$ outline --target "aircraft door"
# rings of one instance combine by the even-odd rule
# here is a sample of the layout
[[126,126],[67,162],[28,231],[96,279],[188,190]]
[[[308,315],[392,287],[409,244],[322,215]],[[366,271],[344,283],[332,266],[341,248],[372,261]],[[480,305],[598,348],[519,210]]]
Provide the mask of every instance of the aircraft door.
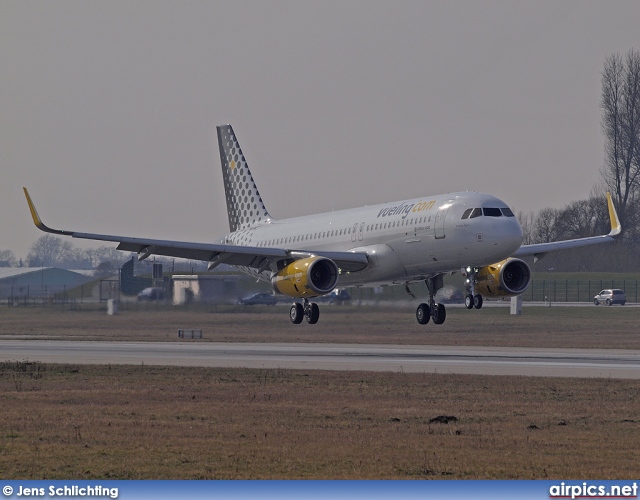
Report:
[[358,223],[355,223],[352,229],[352,233],[351,238],[352,242],[355,242],[356,240],[356,236],[358,225]]
[[443,204],[438,210],[435,217],[434,226],[434,238],[439,239],[445,238],[445,226],[444,226],[446,214],[451,206],[452,200],[450,200]]
[[363,221],[360,225],[359,231],[358,234],[358,240],[362,242],[363,238],[365,223]]

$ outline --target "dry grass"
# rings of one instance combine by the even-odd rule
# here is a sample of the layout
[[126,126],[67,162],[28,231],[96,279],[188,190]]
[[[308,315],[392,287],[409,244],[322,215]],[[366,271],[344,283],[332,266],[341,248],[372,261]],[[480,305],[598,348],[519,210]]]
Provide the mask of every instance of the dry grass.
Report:
[[[121,366],[68,366],[13,362],[0,364],[0,476],[7,479],[126,478],[516,478],[636,478],[640,461],[640,382],[628,380],[544,378],[421,374]],[[177,341],[177,328],[203,328],[206,341],[322,342],[516,346],[640,348],[637,329],[638,308],[554,308],[527,308],[521,317],[510,316],[507,309],[464,310],[451,308],[445,325],[416,325],[412,309],[324,307],[319,325],[290,325],[285,307],[245,309],[191,310],[167,308],[123,312],[110,318],[101,310],[82,310],[0,308],[0,334],[3,338],[78,339]],[[430,421],[440,416],[456,417],[447,424]]]
[[[4,412],[0,425],[0,475],[6,479],[123,478],[457,478],[636,478],[640,459],[640,383],[634,381],[385,373],[146,367],[117,366],[103,367],[13,363],[0,364],[0,398]],[[441,416],[452,417],[447,424],[431,420]]]
[[71,310],[56,308],[0,308],[0,336],[7,338],[19,336],[41,339],[176,341],[178,328],[196,328],[203,329],[204,341],[241,342],[310,342],[420,344],[449,345],[535,347],[566,347],[640,349],[640,336],[637,332],[640,309],[627,307],[529,307],[525,307],[522,316],[510,316],[508,307],[471,310],[448,307],[446,324],[421,326],[416,322],[414,308],[393,308],[326,306],[322,308],[320,323],[316,325],[292,325],[288,318],[288,308],[283,306],[229,307],[183,309],[171,306],[161,307],[152,306],[130,311],[122,311],[116,316],[107,316],[103,310]]

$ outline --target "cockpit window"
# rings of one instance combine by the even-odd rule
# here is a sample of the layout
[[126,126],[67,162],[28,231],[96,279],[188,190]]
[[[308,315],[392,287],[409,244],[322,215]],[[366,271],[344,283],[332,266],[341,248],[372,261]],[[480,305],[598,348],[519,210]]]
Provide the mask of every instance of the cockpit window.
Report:
[[[484,208],[486,209],[478,208],[469,209],[465,210],[461,218],[464,219],[481,217],[483,214],[483,209],[485,216],[499,217],[504,213],[500,211],[500,209],[494,208]],[[506,210],[510,213],[512,212],[508,209],[503,209],[501,210]],[[513,217],[513,214],[509,215]]]
[[508,207],[506,208],[502,208],[501,210],[503,215],[507,217],[514,217],[514,215],[512,211]]
[[502,211],[498,208],[483,208],[483,210],[484,216],[493,217],[498,217],[502,216]]

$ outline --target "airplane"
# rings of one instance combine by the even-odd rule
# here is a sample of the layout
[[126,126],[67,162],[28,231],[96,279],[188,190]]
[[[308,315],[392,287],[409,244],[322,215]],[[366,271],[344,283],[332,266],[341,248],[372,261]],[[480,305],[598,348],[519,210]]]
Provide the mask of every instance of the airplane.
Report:
[[274,291],[295,299],[288,313],[292,323],[299,324],[305,319],[310,324],[318,323],[319,306],[310,300],[330,293],[338,287],[371,287],[401,285],[412,295],[409,285],[422,282],[427,283],[429,301],[418,304],[416,318],[419,324],[443,324],[446,317],[445,305],[434,301],[435,294],[443,285],[443,275],[459,272],[466,278],[466,309],[481,309],[484,298],[510,297],[522,294],[530,285],[531,273],[528,264],[518,257],[533,256],[535,262],[548,252],[610,242],[621,233],[621,226],[609,192],[606,197],[612,230],[606,235],[522,246],[522,227],[507,204],[491,195],[474,192],[461,192],[427,196],[388,203],[278,220],[271,217],[261,197],[233,128],[228,124],[217,127],[217,132],[230,232],[216,243],[196,243],[117,236],[53,229],[43,223],[27,190],[23,188],[34,223],[42,231],[77,238],[116,242],[118,250],[137,252],[139,260],[158,255],[206,261],[210,270],[223,263],[234,266],[244,273],[272,284]]

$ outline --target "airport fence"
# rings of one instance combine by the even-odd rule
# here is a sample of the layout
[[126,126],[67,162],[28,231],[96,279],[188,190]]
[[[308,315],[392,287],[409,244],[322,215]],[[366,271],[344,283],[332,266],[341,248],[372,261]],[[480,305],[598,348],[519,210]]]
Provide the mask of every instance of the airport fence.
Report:
[[0,285],[0,299],[9,306],[65,306],[86,303],[103,302],[109,299],[120,299],[120,294],[117,280],[103,280],[97,285],[93,282],[70,288],[65,285],[52,285],[48,284],[34,285]]
[[[149,309],[151,304],[139,303],[133,298],[124,299],[120,293],[117,280],[103,280],[98,284],[90,283],[70,289],[64,285],[0,285],[0,302],[10,306],[62,306],[73,307],[80,304],[103,303],[110,299],[121,300],[121,309]],[[614,288],[622,289],[626,294],[628,303],[640,303],[640,280],[589,280],[533,279],[529,287],[522,296],[524,301],[547,302],[592,302],[594,296],[603,289]],[[349,304],[355,305],[371,300],[406,301],[408,296],[403,286],[398,286],[375,290],[371,288],[349,289],[352,299]],[[415,287],[416,297],[426,296],[426,291]],[[170,304],[169,300],[153,304],[157,307]]]
[[545,279],[537,280],[533,279],[528,289],[522,296],[523,300],[527,301],[576,302],[592,302],[594,296],[604,289],[620,289],[624,291],[627,297],[628,302],[638,302],[640,295],[640,280],[563,280]]

